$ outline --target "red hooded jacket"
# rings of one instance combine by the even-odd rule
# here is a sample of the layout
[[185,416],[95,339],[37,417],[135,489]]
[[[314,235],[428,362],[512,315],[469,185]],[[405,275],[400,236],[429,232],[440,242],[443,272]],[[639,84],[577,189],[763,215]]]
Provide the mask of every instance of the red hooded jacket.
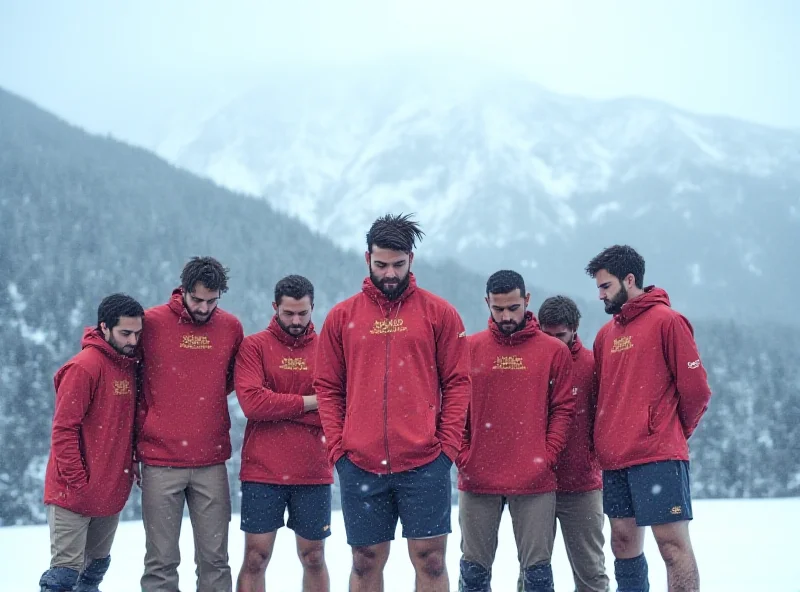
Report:
[[711,394],[705,369],[702,364],[694,339],[692,326],[685,317],[672,309],[666,291],[649,285],[642,295],[625,303],[621,312],[599,330],[594,343],[594,356],[600,383],[593,441],[603,470],[612,470],[664,460],[689,460],[688,440],[708,407]]
[[183,304],[183,293],[180,288],[173,291],[170,302],[145,311],[145,329],[142,334],[141,347],[143,351],[143,392],[137,415],[137,460],[149,465],[177,467],[201,467],[223,463],[231,457],[230,426],[227,397],[233,390],[233,370],[236,353],[243,339],[243,327],[237,318],[217,307],[205,323],[196,324]]
[[235,370],[235,388],[241,408],[248,419],[243,442],[240,481],[287,485],[333,484],[332,468],[329,464],[321,423],[317,411],[304,413],[303,396],[313,395],[313,382],[317,336],[312,322],[301,336],[294,337],[283,331],[274,316],[267,329],[245,338],[237,354]]
[[592,431],[597,399],[597,382],[593,355],[591,351],[584,347],[577,333],[570,348],[573,362],[573,381],[576,400],[575,415],[568,434],[567,443],[558,460],[556,468],[556,475],[559,492],[578,493],[602,489],[602,475],[592,443]]
[[45,476],[44,503],[59,506],[84,516],[99,517],[115,515],[123,509],[132,488],[133,433],[136,398],[136,367],[139,360],[118,353],[104,338],[99,330],[90,327],[85,329],[81,344],[83,349],[59,369],[54,378],[56,395],[51,448]]
[[366,277],[360,293],[338,304],[329,313],[321,330],[314,387],[332,464],[345,455],[360,468],[378,474],[407,471],[433,461],[442,451],[453,461],[458,453],[470,394],[470,384],[466,333],[461,319],[454,307],[438,296],[418,287],[411,273],[408,288],[392,302]]
[[568,347],[561,341],[542,332],[534,315],[527,311],[525,327],[509,336],[502,333],[491,318],[489,328],[468,338],[471,360],[472,395],[462,449],[457,462],[459,470],[459,490],[482,494],[509,495],[528,495],[556,491],[555,463],[558,455],[565,446],[575,407],[575,398],[573,394],[572,363]]

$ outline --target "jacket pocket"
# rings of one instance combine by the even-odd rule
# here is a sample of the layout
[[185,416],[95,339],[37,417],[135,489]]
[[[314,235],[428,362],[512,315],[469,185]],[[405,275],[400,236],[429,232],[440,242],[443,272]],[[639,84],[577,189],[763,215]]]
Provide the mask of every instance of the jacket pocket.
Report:
[[647,411],[647,427],[648,435],[652,435],[655,434],[655,429],[654,412],[652,406],[648,406]]

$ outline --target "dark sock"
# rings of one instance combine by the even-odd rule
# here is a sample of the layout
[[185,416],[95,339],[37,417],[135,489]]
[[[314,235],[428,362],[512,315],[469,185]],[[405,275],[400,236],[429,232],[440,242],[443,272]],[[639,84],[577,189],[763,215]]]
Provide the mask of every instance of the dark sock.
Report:
[[648,565],[643,553],[633,559],[615,559],[615,575],[618,586],[618,592],[649,592]]

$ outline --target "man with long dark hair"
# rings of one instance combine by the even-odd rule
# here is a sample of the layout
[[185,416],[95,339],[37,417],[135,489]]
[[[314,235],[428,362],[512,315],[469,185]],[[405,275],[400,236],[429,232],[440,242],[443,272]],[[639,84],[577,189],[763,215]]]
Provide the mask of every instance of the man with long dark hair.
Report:
[[369,272],[360,293],[336,305],[327,316],[321,332],[314,386],[331,461],[335,464],[340,479],[343,514],[348,542],[354,550],[350,586],[351,592],[382,590],[384,568],[399,517],[416,575],[416,590],[449,591],[445,557],[447,536],[451,531],[451,467],[459,450],[470,392],[468,355],[464,325],[453,305],[418,286],[411,270],[414,245],[423,233],[411,217],[388,215],[375,221],[367,234],[365,258]]

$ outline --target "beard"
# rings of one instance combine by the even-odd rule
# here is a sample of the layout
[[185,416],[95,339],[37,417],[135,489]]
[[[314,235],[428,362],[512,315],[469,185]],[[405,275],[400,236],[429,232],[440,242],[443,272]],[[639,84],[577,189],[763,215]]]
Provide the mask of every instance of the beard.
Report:
[[604,300],[605,308],[605,312],[611,315],[615,315],[620,313],[624,304],[628,301],[628,293],[624,285],[621,284],[618,292],[611,300]]
[[407,273],[403,279],[393,278],[380,280],[370,271],[370,278],[372,282],[389,300],[393,300],[399,297],[408,286],[410,282],[410,274]]
[[524,317],[523,317],[522,321],[518,322],[512,321],[499,322],[495,321],[495,323],[499,329],[504,335],[509,336],[518,331],[522,329],[526,326],[526,321]]
[[117,353],[127,357],[134,357],[135,355],[136,346],[129,345],[121,346],[115,340],[112,335],[107,341]]
[[288,325],[283,323],[279,317],[276,317],[276,321],[282,330],[293,337],[297,337],[303,334],[307,327],[302,325],[296,324],[292,324]]

